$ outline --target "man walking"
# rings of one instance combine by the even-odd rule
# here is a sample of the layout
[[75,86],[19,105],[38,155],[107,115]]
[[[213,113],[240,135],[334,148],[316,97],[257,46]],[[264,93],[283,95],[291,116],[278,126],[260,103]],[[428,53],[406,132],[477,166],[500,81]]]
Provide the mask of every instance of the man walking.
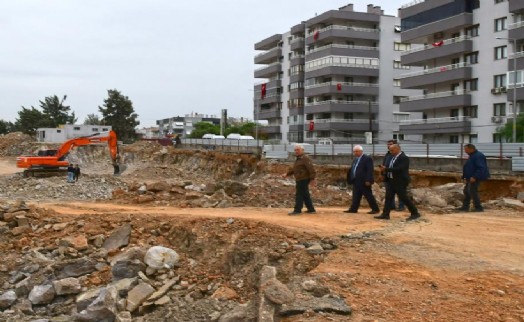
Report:
[[[391,152],[389,151],[389,147],[394,144],[398,144],[398,142],[396,139],[392,139],[387,141],[387,146],[388,150],[385,155],[382,164],[384,166],[388,165],[392,158]],[[391,207],[392,210],[403,211],[405,207],[401,200],[399,200],[398,205],[398,209],[395,205],[395,197],[393,197]],[[385,172],[383,172],[383,178],[385,185],[386,190],[391,189],[389,186],[391,183],[388,179]]]
[[474,212],[483,212],[484,210],[481,204],[478,192],[478,188],[481,181],[487,180],[490,176],[488,165],[485,155],[477,150],[474,144],[466,144],[463,149],[469,156],[463,167],[463,172],[462,179],[465,183],[464,190],[464,198],[462,207],[461,207],[456,210],[466,212],[470,210],[470,204],[473,200]]
[[315,209],[313,205],[309,190],[309,184],[315,184],[315,179],[316,173],[312,163],[308,156],[304,155],[304,149],[302,145],[296,145],[294,149],[296,159],[294,165],[282,177],[287,177],[291,175],[294,175],[296,182],[295,204],[294,209],[289,215],[300,215],[305,204],[308,213],[312,214],[316,213]]
[[394,144],[389,147],[392,157],[388,164],[380,166],[381,170],[385,172],[388,179],[391,182],[390,189],[386,189],[386,198],[383,213],[379,216],[373,217],[377,219],[384,219],[389,220],[391,208],[395,194],[397,194],[398,198],[403,202],[410,212],[410,217],[407,218],[408,221],[415,220],[421,216],[416,207],[407,194],[407,187],[410,181],[409,172],[409,159],[401,150],[399,144]]
[[367,214],[378,214],[380,210],[372,191],[371,187],[374,182],[374,176],[373,161],[371,157],[363,153],[363,147],[357,144],[353,149],[354,160],[347,174],[347,183],[353,185],[353,192],[352,203],[349,209],[343,212],[350,213],[357,213],[363,195],[366,199],[372,210]]

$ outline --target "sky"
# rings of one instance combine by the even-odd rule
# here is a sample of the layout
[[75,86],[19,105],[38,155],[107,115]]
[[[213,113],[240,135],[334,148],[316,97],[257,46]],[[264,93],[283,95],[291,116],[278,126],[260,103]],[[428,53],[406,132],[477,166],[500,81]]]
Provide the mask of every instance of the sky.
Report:
[[0,119],[14,122],[21,108],[39,107],[39,102],[48,96],[68,97],[65,102],[78,118],[77,123],[82,123],[88,114],[99,114],[97,106],[102,106],[108,89],[116,89],[131,100],[140,121],[139,128],[153,126],[156,120],[195,113],[219,116],[222,109],[228,109],[228,116],[253,119],[253,84],[260,80],[254,79],[254,70],[262,65],[254,65],[254,56],[260,52],[254,50],[254,44],[277,33],[285,33],[294,25],[329,10],[335,10],[350,3],[354,3],[354,10],[365,12],[368,4],[379,6],[389,15],[397,15],[397,9],[411,1],[383,0],[379,3],[370,1],[312,0],[213,0],[208,3],[173,0],[12,0],[0,1]]

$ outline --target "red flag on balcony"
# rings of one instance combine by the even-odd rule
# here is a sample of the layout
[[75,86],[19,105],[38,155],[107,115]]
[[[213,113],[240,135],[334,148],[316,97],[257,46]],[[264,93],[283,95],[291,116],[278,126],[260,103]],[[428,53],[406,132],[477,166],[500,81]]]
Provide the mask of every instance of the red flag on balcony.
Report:
[[315,32],[313,36],[314,41],[318,40],[319,36],[319,31],[318,30],[316,31]]
[[313,131],[314,129],[314,121],[310,121],[309,126],[309,131]]
[[339,83],[337,85],[337,90],[340,91],[342,90],[342,85],[343,84]]
[[442,68],[441,66],[439,70],[442,72],[447,70],[447,67],[446,66],[442,66]]
[[264,99],[266,95],[266,83],[265,83],[261,85],[261,99]]
[[443,42],[445,41],[441,40],[437,42],[432,43],[434,44],[431,44],[435,47],[439,47],[443,45],[445,43]]

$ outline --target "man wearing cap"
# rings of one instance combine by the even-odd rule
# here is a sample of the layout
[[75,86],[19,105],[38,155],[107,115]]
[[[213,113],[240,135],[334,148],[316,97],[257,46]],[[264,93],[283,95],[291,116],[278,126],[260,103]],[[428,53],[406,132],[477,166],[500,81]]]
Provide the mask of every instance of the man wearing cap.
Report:
[[347,183],[353,185],[352,203],[349,209],[343,212],[350,213],[357,213],[363,195],[366,199],[372,210],[367,214],[378,214],[380,210],[371,188],[374,182],[374,176],[373,161],[371,157],[363,153],[363,147],[360,145],[356,145],[353,149],[354,160],[350,168],[347,173]]

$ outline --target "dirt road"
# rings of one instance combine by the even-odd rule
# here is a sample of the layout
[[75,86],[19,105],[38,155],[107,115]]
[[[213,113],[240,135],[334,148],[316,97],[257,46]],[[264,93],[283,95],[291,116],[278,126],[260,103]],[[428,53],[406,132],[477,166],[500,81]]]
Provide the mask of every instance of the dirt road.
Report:
[[316,215],[287,216],[288,209],[235,208],[223,209],[185,209],[165,207],[125,206],[106,203],[75,202],[71,203],[49,203],[38,205],[52,209],[64,216],[73,217],[116,213],[136,216],[161,217],[165,219],[204,217],[238,218],[265,222],[299,232],[308,232],[324,237],[337,238],[344,235],[358,236],[362,231],[371,234],[369,238],[343,238],[338,249],[330,253],[322,264],[310,274],[322,277],[328,287],[344,297],[355,311],[351,318],[327,314],[323,315],[310,314],[286,319],[288,321],[524,321],[524,214],[510,211],[489,211],[482,213],[437,215],[424,213],[423,220],[413,223],[402,222],[408,213],[394,213],[391,221],[386,222],[375,220],[361,208],[361,213],[349,215],[343,213],[341,208],[319,208]]

